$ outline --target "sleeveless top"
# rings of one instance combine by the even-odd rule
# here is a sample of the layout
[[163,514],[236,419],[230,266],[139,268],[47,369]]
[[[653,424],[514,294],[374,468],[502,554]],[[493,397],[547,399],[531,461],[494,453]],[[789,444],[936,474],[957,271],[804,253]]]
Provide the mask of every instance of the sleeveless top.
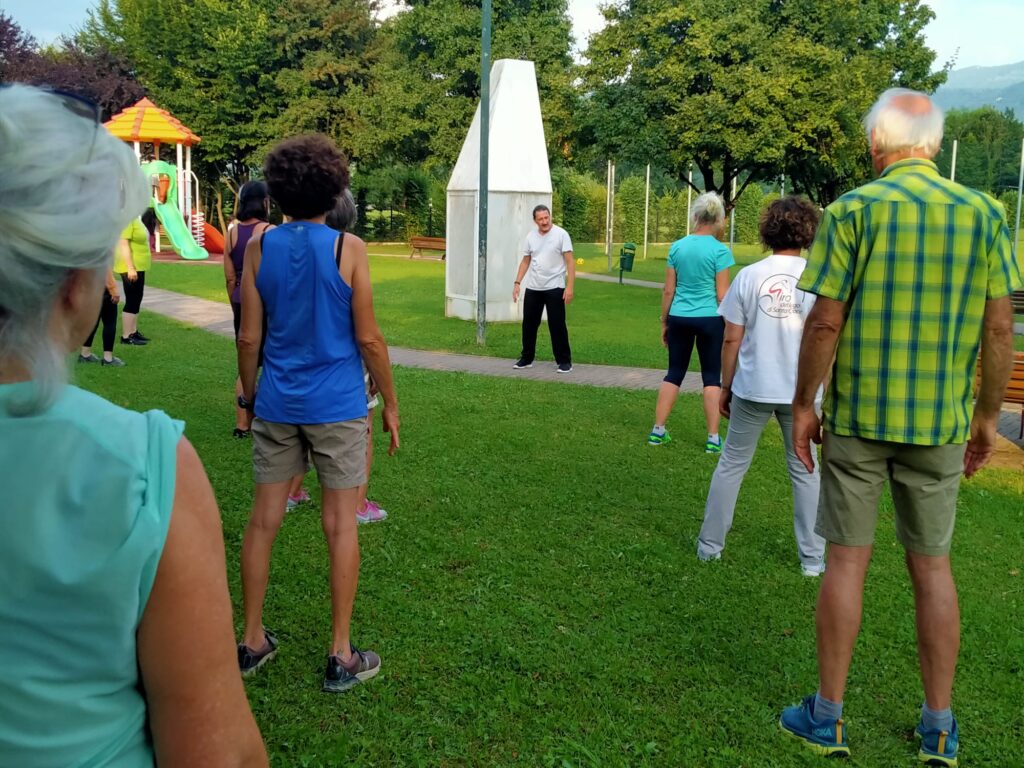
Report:
[[322,424],[365,417],[367,412],[361,355],[355,340],[352,310],[352,290],[339,275],[336,243],[340,246],[339,233],[325,225],[302,221],[285,223],[263,235],[261,263],[255,282],[265,309],[266,326],[263,373],[258,386],[255,415],[265,421],[292,424]]
[[235,224],[236,240],[230,251],[229,256],[235,269],[236,279],[230,298],[231,303],[241,304],[241,281],[244,264],[244,255],[246,247],[253,234],[257,225],[265,222],[260,221],[252,224]]
[[72,386],[65,387],[55,404],[40,414],[12,418],[6,406],[32,384],[0,384],[0,485],[5,490],[0,512],[0,630],[5,643],[0,671],[0,764],[26,768],[58,766],[138,768],[153,766],[154,758],[146,726],[147,705],[143,696],[137,658],[136,635],[164,546],[174,498],[177,444],[184,426],[158,411],[139,413],[122,409],[99,397]]

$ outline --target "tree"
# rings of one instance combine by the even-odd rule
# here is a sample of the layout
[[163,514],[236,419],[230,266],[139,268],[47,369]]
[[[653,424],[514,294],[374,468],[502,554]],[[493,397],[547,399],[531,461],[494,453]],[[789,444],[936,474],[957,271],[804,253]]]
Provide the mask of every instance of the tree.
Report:
[[6,13],[0,10],[0,83],[21,79],[17,76],[38,56],[36,40],[26,32]]
[[880,91],[894,84],[933,90],[945,76],[928,74],[935,55],[925,46],[921,30],[934,13],[919,0],[864,0],[860,2],[809,0],[750,0],[739,14],[728,0],[621,0],[605,7],[606,28],[591,38],[587,79],[590,90],[585,138],[602,151],[637,163],[660,159],[683,182],[691,160],[700,171],[707,189],[720,192],[732,208],[734,179],[738,198],[746,185],[771,180],[783,171],[819,202],[826,202],[866,171],[867,148],[858,120]]
[[1022,140],[1024,136],[1024,126],[1010,110],[1000,112],[991,106],[972,110],[951,110],[946,116],[946,140],[937,160],[941,172],[948,177],[952,163],[952,142],[958,140],[956,180],[965,185],[996,194],[1017,185]]
[[[373,83],[360,99],[362,114],[369,133],[366,143],[378,156],[392,160],[424,164],[428,167],[451,167],[457,158],[480,96],[479,81],[481,15],[479,2],[468,0],[413,0],[407,9],[385,23],[378,41],[382,54],[373,71]],[[570,53],[571,31],[565,0],[538,0],[528,3],[517,0],[497,0],[494,4],[492,58],[530,59],[535,63],[550,158],[565,158],[574,125],[575,92],[572,84],[573,66]]]

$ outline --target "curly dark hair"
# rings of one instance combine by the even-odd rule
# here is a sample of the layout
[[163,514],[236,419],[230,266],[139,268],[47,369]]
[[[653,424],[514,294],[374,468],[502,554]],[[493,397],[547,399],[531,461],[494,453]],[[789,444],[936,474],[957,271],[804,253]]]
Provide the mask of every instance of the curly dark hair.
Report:
[[295,219],[308,219],[324,214],[335,206],[336,199],[349,184],[349,174],[347,158],[328,137],[321,134],[308,134],[284,140],[271,151],[264,163],[264,175],[270,195],[285,215]]
[[805,249],[813,242],[820,216],[817,208],[803,196],[790,195],[771,202],[763,211],[759,221],[759,232],[761,241],[769,250],[776,251],[795,249]]

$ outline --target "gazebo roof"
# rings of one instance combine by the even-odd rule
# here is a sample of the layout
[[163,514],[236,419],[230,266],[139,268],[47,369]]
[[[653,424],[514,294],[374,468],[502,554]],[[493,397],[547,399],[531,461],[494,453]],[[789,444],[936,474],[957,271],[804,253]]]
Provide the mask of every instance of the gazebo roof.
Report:
[[147,98],[142,98],[139,102],[114,115],[105,125],[112,135],[125,141],[136,142],[179,144],[191,146],[201,142],[200,137],[194,133],[168,112],[158,107]]

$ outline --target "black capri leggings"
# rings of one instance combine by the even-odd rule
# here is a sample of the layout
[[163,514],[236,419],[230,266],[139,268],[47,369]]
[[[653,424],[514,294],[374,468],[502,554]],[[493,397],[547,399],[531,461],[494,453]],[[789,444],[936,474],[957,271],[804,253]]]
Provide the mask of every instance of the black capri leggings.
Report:
[[103,329],[102,334],[103,352],[113,352],[116,332],[118,304],[112,298],[109,292],[105,288],[100,308],[100,312],[96,325],[82,346],[91,347],[97,330],[102,322]]
[[122,285],[125,298],[123,313],[138,314],[140,309],[143,297],[145,282],[145,271],[138,271],[136,281],[132,282],[128,280],[127,273],[121,273]]
[[669,353],[669,366],[664,381],[679,386],[689,366],[694,344],[696,344],[704,387],[712,387],[721,386],[721,354],[724,337],[724,320],[721,316],[695,317],[680,317],[669,315],[667,327],[667,342]]

